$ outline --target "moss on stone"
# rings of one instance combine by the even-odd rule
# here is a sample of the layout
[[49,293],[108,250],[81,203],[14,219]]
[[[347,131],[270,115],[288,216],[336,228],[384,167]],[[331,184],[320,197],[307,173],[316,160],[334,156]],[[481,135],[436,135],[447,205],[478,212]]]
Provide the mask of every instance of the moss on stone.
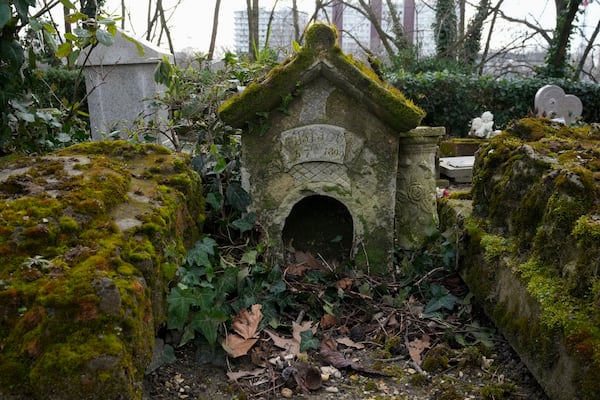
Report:
[[[0,216],[4,225],[0,231],[0,313],[3,317],[0,321],[0,397],[51,399],[82,398],[141,398],[139,383],[151,358],[155,332],[166,319],[165,295],[168,289],[168,276],[173,276],[172,255],[164,254],[167,247],[183,258],[185,243],[191,244],[198,235],[203,218],[203,202],[200,182],[196,173],[184,167],[186,160],[162,147],[116,141],[81,144],[38,159],[23,158],[0,162],[7,169],[21,169],[11,179],[21,190],[9,193],[12,186],[2,185],[0,193]],[[140,219],[132,228],[120,230],[121,223],[112,212],[130,201],[130,192],[143,191],[149,200],[136,209],[131,201],[129,218]],[[139,180],[159,159],[173,161],[161,165],[160,171]],[[30,185],[31,177],[36,177],[36,185]]]
[[[530,118],[515,122],[507,131],[494,138],[480,150],[476,160],[473,184],[473,215],[464,222],[467,238],[462,250],[465,257],[461,273],[470,288],[482,302],[487,313],[519,352],[538,379],[552,376],[551,381],[540,382],[553,397],[592,399],[600,389],[600,311],[597,307],[600,287],[598,273],[600,255],[597,244],[600,237],[600,181],[593,168],[598,157],[599,137],[593,127],[569,128],[547,120]],[[570,371],[559,371],[566,365],[570,365]],[[564,377],[558,382],[556,376]]]
[[323,76],[337,86],[344,87],[351,96],[359,96],[356,100],[365,104],[372,112],[399,132],[407,132],[417,126],[425,115],[423,111],[394,87],[381,81],[371,69],[349,56],[344,55],[336,43],[336,31],[329,25],[317,23],[310,26],[306,36],[306,45],[290,58],[274,68],[262,79],[251,84],[240,94],[225,101],[219,109],[220,118],[235,127],[254,126],[261,124],[260,118],[278,108],[284,97],[297,95],[297,90],[319,76]]

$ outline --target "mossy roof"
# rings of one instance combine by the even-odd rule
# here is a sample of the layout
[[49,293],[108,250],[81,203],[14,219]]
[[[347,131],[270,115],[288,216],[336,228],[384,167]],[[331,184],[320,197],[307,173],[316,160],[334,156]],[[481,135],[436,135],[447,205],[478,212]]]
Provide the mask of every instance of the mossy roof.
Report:
[[424,111],[417,106],[394,87],[385,83],[368,67],[344,54],[337,44],[337,33],[334,27],[321,23],[314,23],[308,30],[306,36],[306,45],[284,62],[271,70],[262,80],[252,83],[241,93],[224,102],[219,110],[219,116],[225,122],[235,127],[242,128],[249,122],[253,121],[265,112],[269,112],[279,107],[283,97],[296,94],[303,86],[318,78],[323,77],[352,97],[356,99],[357,104],[362,104],[385,123],[399,132],[406,132],[418,126],[425,115]]

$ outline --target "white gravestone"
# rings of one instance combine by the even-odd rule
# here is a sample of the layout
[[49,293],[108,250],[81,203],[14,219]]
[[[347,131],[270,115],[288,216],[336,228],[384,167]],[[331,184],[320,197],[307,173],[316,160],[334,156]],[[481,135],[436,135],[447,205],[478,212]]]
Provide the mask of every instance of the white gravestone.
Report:
[[583,108],[581,100],[577,96],[565,93],[563,89],[555,85],[546,85],[539,89],[536,94],[534,104],[538,117],[545,117],[563,122],[568,125],[581,115]]
[[150,43],[140,39],[135,39],[143,49],[143,56],[138,50],[136,45],[122,35],[121,31],[117,31],[112,46],[97,46],[88,54],[83,51],[77,62],[83,64],[87,91],[91,130],[93,140],[101,140],[111,133],[116,131],[120,132],[119,136],[124,137],[126,131],[132,129],[136,119],[153,120],[159,123],[161,118],[166,118],[166,111],[161,113],[151,106],[149,100],[156,94],[161,92],[165,89],[154,81],[154,71],[158,62],[165,56],[172,62],[174,57]]

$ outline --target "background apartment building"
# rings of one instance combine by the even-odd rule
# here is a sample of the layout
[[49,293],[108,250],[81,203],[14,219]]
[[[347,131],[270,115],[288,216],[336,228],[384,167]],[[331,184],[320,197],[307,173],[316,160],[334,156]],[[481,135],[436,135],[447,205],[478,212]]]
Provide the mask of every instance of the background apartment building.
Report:
[[[381,43],[376,31],[368,19],[358,10],[341,3],[326,8],[327,15],[319,15],[319,20],[325,21],[329,20],[336,25],[341,34],[339,39],[342,48],[345,53],[353,54],[356,58],[364,58],[366,48],[374,54],[382,55]],[[435,45],[432,26],[435,19],[435,10],[423,0],[396,0],[394,4],[398,19],[402,21],[407,39],[416,46],[420,55],[430,55],[435,53]],[[280,50],[289,50],[294,37],[294,28],[291,7],[275,9],[271,24],[271,30],[269,38],[269,47]],[[247,10],[234,11],[234,47],[236,52],[248,52],[248,29]],[[373,10],[380,20],[382,30],[392,33],[391,12],[385,1],[379,0],[371,1]],[[259,14],[259,47],[263,47],[267,38],[267,31],[271,10],[261,8]],[[301,31],[305,29],[310,16],[304,12],[300,12],[299,18]]]

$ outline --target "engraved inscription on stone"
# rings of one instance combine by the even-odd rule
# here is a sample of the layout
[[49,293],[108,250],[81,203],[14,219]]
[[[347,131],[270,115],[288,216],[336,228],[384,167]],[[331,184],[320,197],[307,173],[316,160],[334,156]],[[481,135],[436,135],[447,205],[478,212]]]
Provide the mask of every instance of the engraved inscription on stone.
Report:
[[346,143],[343,128],[337,126],[321,124],[313,124],[292,129],[282,132],[280,135],[282,146],[282,153],[284,164],[288,170],[295,165],[308,162],[329,162],[343,164],[345,155]]

